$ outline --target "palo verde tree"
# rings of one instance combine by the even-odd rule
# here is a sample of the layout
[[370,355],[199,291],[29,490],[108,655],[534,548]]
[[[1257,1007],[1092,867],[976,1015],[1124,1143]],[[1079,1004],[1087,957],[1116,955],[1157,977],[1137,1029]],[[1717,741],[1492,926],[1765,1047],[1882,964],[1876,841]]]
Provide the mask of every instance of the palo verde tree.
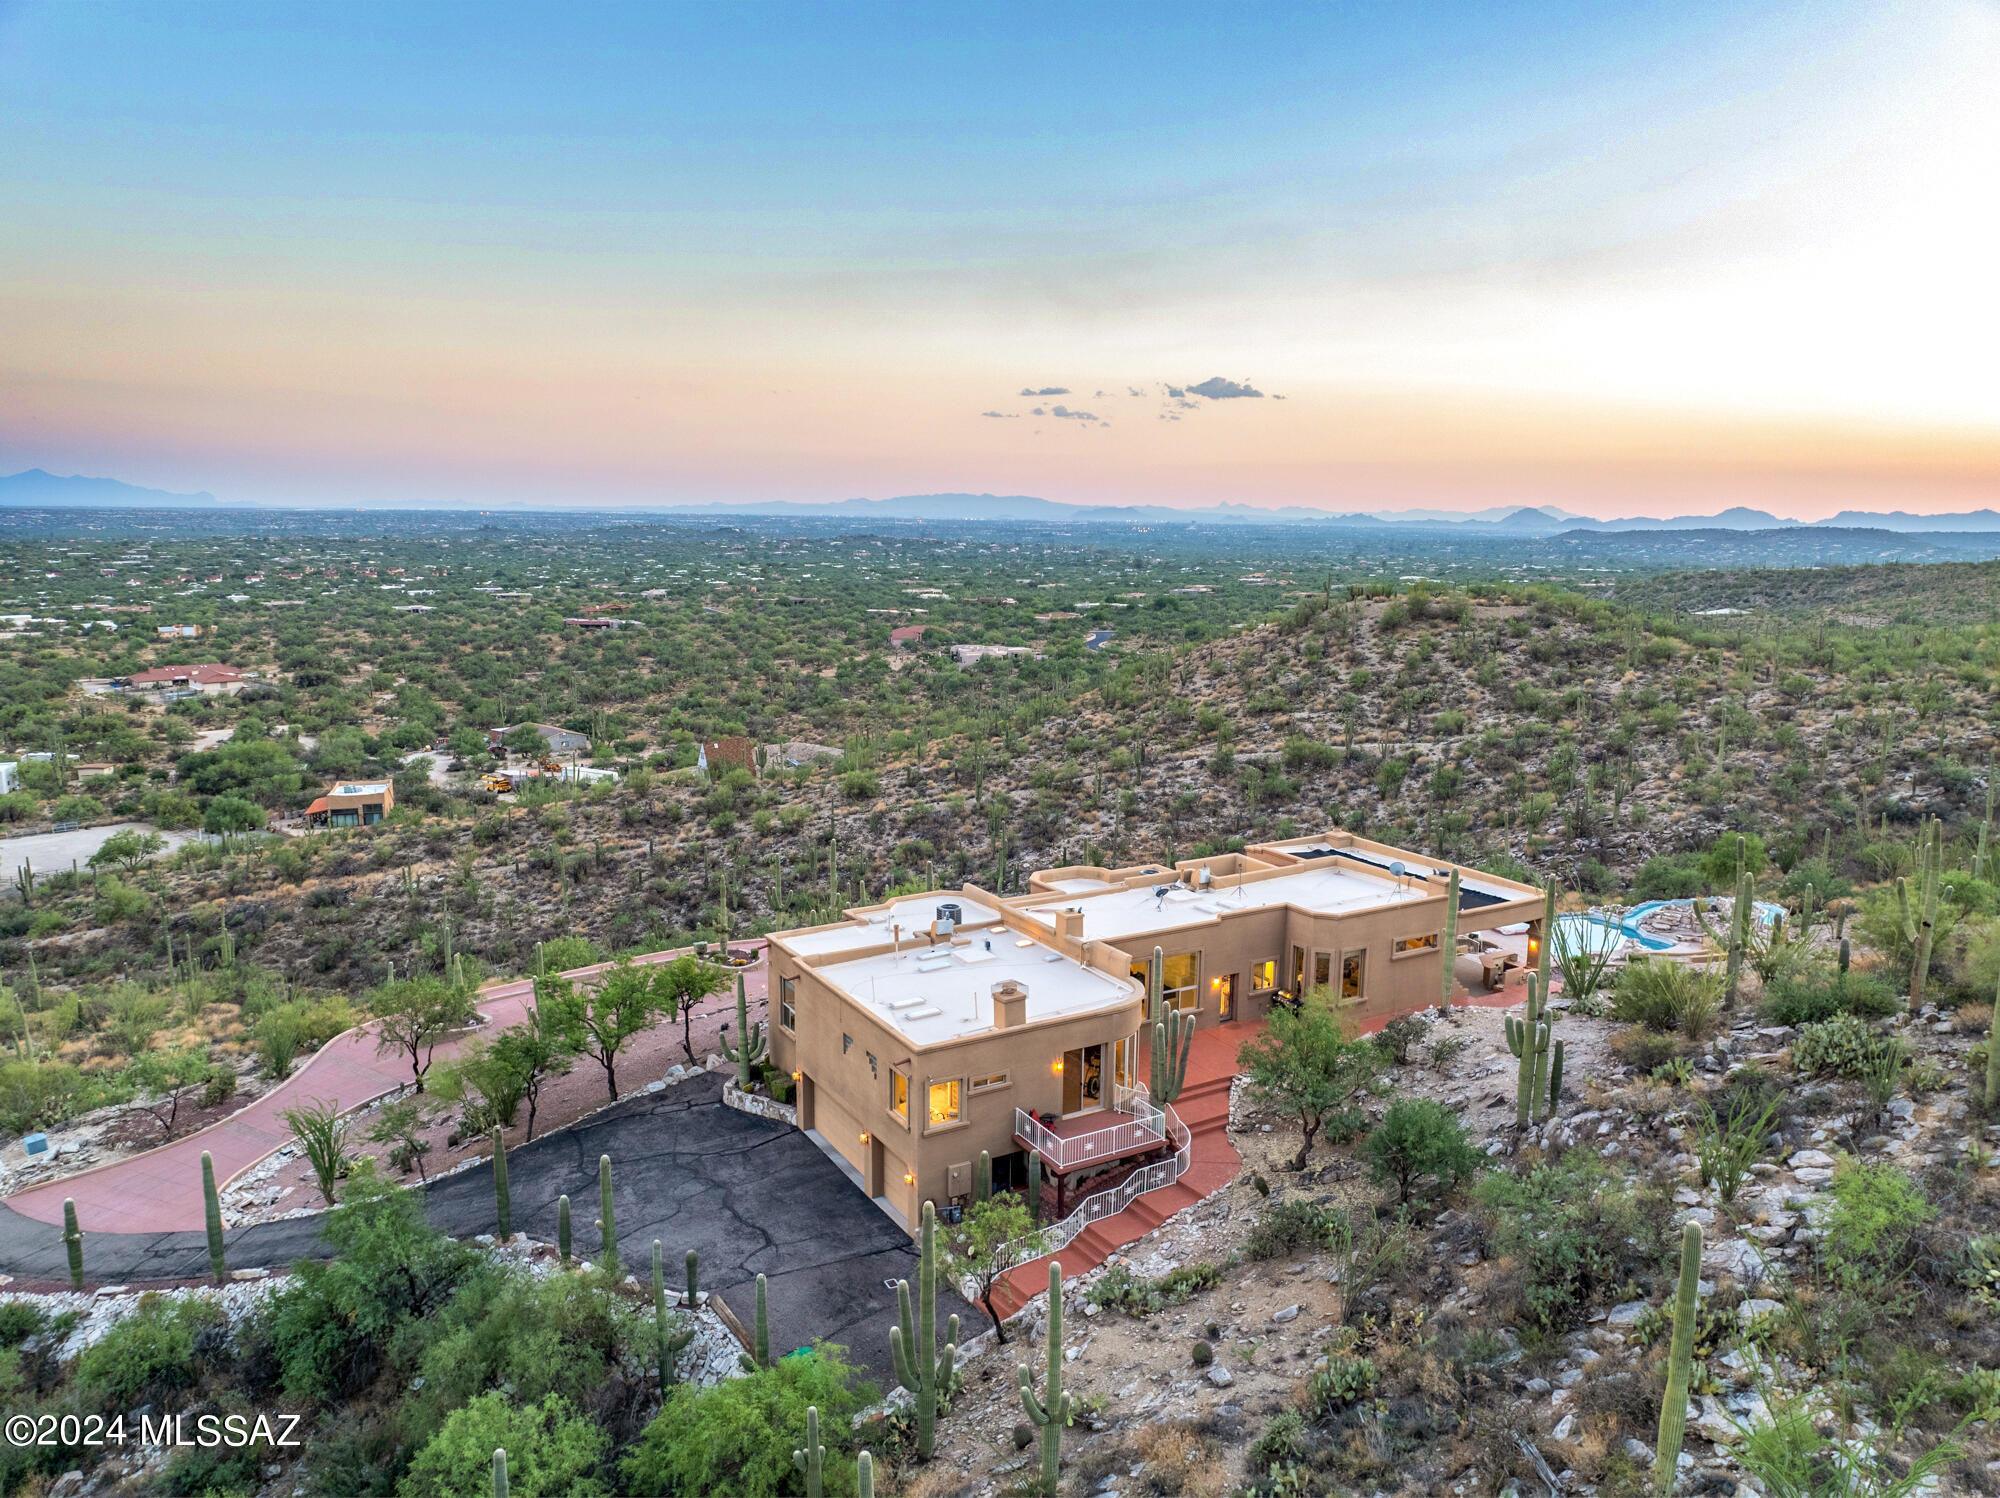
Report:
[[470,1025],[476,1013],[473,991],[433,976],[388,982],[371,994],[369,1004],[378,1021],[378,1053],[402,1052],[409,1057],[415,1091],[422,1093],[436,1044],[450,1032]]
[[1373,1082],[1380,1065],[1378,1048],[1356,1036],[1334,1009],[1328,992],[1316,988],[1305,994],[1297,1008],[1274,1007],[1264,1033],[1245,1043],[1239,1050],[1239,1062],[1249,1077],[1254,1100],[1296,1122],[1302,1131],[1301,1146],[1287,1168],[1302,1170],[1312,1145],[1328,1118],[1350,1105]]
[[632,1037],[651,1027],[661,1012],[660,992],[654,974],[624,961],[582,986],[566,978],[538,978],[535,983],[537,1003],[548,1024],[557,1026],[571,1049],[596,1061],[604,1071],[609,1099],[617,1100],[616,1061]]

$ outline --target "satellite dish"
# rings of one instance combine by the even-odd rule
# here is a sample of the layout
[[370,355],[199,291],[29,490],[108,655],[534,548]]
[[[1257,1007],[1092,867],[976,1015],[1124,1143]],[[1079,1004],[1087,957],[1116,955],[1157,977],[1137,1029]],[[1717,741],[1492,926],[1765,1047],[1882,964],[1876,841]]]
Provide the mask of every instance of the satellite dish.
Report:
[[1402,861],[1398,860],[1392,862],[1389,867],[1389,871],[1399,879],[1405,875],[1406,871],[1406,867]]

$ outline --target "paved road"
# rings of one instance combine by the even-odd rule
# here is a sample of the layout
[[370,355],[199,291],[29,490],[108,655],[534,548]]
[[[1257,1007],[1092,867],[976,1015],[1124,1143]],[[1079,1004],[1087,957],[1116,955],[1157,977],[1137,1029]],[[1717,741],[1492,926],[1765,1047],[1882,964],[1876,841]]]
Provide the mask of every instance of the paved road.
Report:
[[[119,823],[81,828],[71,831],[36,834],[0,839],[0,879],[11,887],[23,859],[27,859],[38,874],[49,874],[70,869],[72,860],[81,868],[111,835],[128,827],[153,830],[147,823]],[[161,833],[167,852],[189,841],[195,835],[182,830]],[[84,794],[90,794],[90,782],[81,787]]]
[[[576,1252],[597,1253],[597,1159],[608,1153],[614,1162],[614,1214],[627,1267],[644,1276],[655,1237],[665,1246],[674,1284],[687,1248],[699,1252],[702,1286],[722,1297],[746,1327],[754,1323],[754,1276],[766,1273],[773,1351],[784,1351],[817,1338],[844,1344],[885,1388],[893,1384],[886,1330],[895,1318],[894,1279],[916,1277],[913,1243],[805,1135],[790,1126],[722,1106],[720,1077],[710,1073],[662,1093],[634,1096],[576,1129],[545,1137],[509,1152],[509,1180],[515,1228],[541,1241],[555,1241],[558,1196],[570,1195]],[[86,1233],[85,1268],[89,1282],[198,1277],[207,1272],[206,1239],[201,1232],[123,1234]],[[231,1230],[226,1236],[231,1267],[281,1266],[299,1257],[328,1257],[317,1216]],[[59,1229],[0,1207],[0,1267],[24,1279],[63,1279],[68,1271]],[[426,1202],[432,1221],[459,1238],[492,1231],[496,1219],[489,1166],[480,1166],[430,1186]],[[957,1311],[969,1336],[984,1325],[984,1317],[941,1287],[941,1316]]]

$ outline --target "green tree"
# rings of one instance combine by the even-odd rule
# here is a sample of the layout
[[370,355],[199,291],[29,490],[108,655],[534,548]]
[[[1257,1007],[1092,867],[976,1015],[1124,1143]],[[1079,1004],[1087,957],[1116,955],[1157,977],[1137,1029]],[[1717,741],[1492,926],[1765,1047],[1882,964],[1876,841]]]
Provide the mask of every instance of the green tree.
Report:
[[265,825],[266,815],[263,809],[255,803],[235,794],[218,795],[209,803],[203,819],[203,830],[211,834],[225,836],[257,830]]
[[569,1073],[577,1052],[560,1024],[545,1023],[539,1005],[531,1007],[523,1023],[506,1029],[493,1041],[491,1055],[495,1063],[510,1069],[519,1080],[521,1093],[528,1106],[527,1139],[533,1138],[540,1091],[548,1079]]
[[132,871],[158,854],[164,847],[165,841],[159,834],[143,828],[130,827],[119,830],[106,839],[86,861],[91,868],[113,866]]
[[624,961],[583,986],[563,978],[539,978],[535,984],[537,1003],[575,1052],[589,1056],[604,1069],[609,1099],[617,1100],[616,1061],[630,1038],[653,1025],[661,1013],[661,996],[653,981],[653,975]]
[[607,1490],[591,1475],[610,1444],[610,1437],[562,1396],[551,1395],[538,1404],[515,1405],[501,1392],[490,1390],[454,1411],[417,1456],[396,1490],[400,1498],[489,1498],[493,1490],[495,1449],[506,1451],[509,1498],[601,1498]]
[[178,1121],[179,1110],[190,1094],[197,1093],[207,1085],[215,1070],[203,1051],[191,1048],[148,1053],[135,1060],[127,1076],[150,1096],[136,1106],[136,1111],[143,1112],[162,1128],[165,1138],[171,1139]]
[[1367,1138],[1372,1179],[1378,1184],[1396,1184],[1399,1202],[1407,1203],[1418,1188],[1428,1183],[1428,1190],[1443,1195],[1477,1170],[1482,1157],[1471,1143],[1457,1113],[1430,1098],[1405,1098],[1391,1104],[1380,1126]]
[[954,1228],[946,1249],[952,1280],[970,1281],[993,1322],[998,1343],[1007,1341],[1003,1323],[991,1297],[1007,1272],[1042,1255],[1046,1241],[1046,1231],[1036,1228],[1026,1202],[1012,1194],[1000,1194],[973,1203],[966,1211],[963,1222]]
[[679,1014],[683,1028],[683,1048],[689,1062],[695,1061],[691,1038],[691,1021],[693,1013],[703,999],[725,991],[731,986],[731,975],[728,970],[703,961],[689,954],[655,969],[654,982],[657,988],[660,1012],[664,1014]]
[[378,1025],[378,1054],[400,1051],[409,1055],[416,1092],[422,1093],[437,1042],[451,1031],[471,1024],[476,1012],[473,993],[441,979],[429,976],[386,983],[370,996],[369,1004]]
[[1264,1033],[1241,1045],[1238,1062],[1249,1076],[1254,1101],[1296,1122],[1303,1132],[1300,1150],[1288,1165],[1291,1170],[1303,1169],[1312,1144],[1329,1117],[1348,1106],[1373,1082],[1380,1064],[1380,1051],[1368,1041],[1359,1040],[1335,1009],[1326,989],[1314,989],[1305,994],[1297,1008],[1274,1007]]

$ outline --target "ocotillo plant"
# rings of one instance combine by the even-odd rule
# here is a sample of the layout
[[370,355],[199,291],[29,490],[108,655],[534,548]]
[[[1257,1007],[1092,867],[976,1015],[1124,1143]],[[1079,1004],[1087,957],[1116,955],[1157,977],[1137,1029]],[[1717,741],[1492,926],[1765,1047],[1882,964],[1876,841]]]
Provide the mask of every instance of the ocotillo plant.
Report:
[[83,1283],[83,1270],[82,1249],[83,1233],[79,1226],[75,1205],[72,1199],[64,1198],[64,1231],[62,1238],[66,1245],[70,1276],[73,1289],[81,1291]]
[[720,1046],[723,1056],[737,1064],[739,1090],[748,1091],[752,1084],[754,1064],[762,1057],[765,1047],[761,1023],[751,1023],[748,1018],[746,995],[743,974],[737,974],[736,1013],[738,1041],[732,1046],[728,1038],[726,1024]]
[[698,1297],[698,1255],[696,1250],[691,1249],[686,1252],[685,1260],[686,1278],[685,1305],[691,1309],[696,1306]]
[[992,1192],[992,1177],[991,1156],[989,1151],[982,1150],[978,1157],[973,1184],[973,1197],[975,1202],[982,1202],[990,1199]]
[[1449,1014],[1455,989],[1455,961],[1457,925],[1460,897],[1460,873],[1455,866],[1451,872],[1447,888],[1445,922],[1441,941],[1442,961],[1442,989],[1440,1001],[1440,1013]]
[[504,1448],[496,1448],[493,1454],[493,1465],[492,1488],[494,1498],[509,1498],[508,1460]]
[[1148,960],[1147,975],[1147,993],[1146,1016],[1149,1021],[1160,1020],[1164,977],[1164,953],[1161,947],[1156,946]]
[[1655,1491],[1663,1496],[1672,1490],[1684,1435],[1696,1325],[1698,1285],[1703,1239],[1700,1223],[1689,1221],[1684,1228],[1679,1277],[1668,1363],[1668,1382],[1661,1404],[1655,1465]]
[[613,1203],[612,1168],[608,1154],[600,1156],[599,1169],[600,1215],[597,1222],[601,1240],[601,1261],[606,1274],[616,1276],[619,1266]]
[[805,1445],[803,1449],[795,1448],[793,1452],[795,1463],[805,1475],[806,1498],[823,1498],[823,1472],[824,1446],[818,1435],[818,1409],[810,1404],[807,1408]]
[[496,1200],[497,1236],[500,1242],[507,1242],[511,1237],[511,1208],[504,1135],[501,1129],[495,1128],[492,1134],[493,1182]]
[[1040,1429],[1042,1490],[1055,1494],[1059,1480],[1061,1431],[1071,1416],[1074,1400],[1062,1390],[1063,1347],[1062,1340],[1061,1262],[1050,1262],[1047,1319],[1047,1371],[1042,1399],[1037,1400],[1028,1364],[1017,1365],[1020,1395],[1029,1423]]
[[766,1274],[758,1273],[755,1283],[755,1308],[752,1352],[739,1355],[739,1363],[745,1372],[754,1372],[760,1367],[771,1367],[768,1322],[767,1287]]
[[898,1280],[897,1291],[900,1324],[892,1326],[889,1333],[894,1367],[900,1384],[912,1394],[915,1406],[917,1450],[926,1459],[932,1454],[936,1413],[941,1396],[948,1398],[955,1365],[959,1318],[953,1314],[948,1321],[945,1349],[939,1354],[935,1345],[936,1275],[935,1206],[926,1200],[921,1213],[919,1278],[914,1309],[908,1280]]
[[677,1331],[669,1331],[665,1285],[662,1241],[655,1239],[653,1246],[653,1280],[656,1332],[659,1345],[659,1379],[663,1397],[668,1386],[676,1381],[674,1374],[677,1356],[693,1341],[694,1329],[691,1324]]
[[201,1155],[202,1182],[205,1207],[205,1220],[212,1274],[219,1284],[226,1278],[226,1268],[222,1217],[211,1152],[203,1151]]
[[557,1232],[560,1263],[564,1268],[568,1268],[572,1261],[572,1234],[570,1201],[566,1194],[559,1196],[558,1206]]
[[1934,817],[1920,843],[1918,863],[1919,899],[1913,908],[1907,881],[1899,875],[1896,886],[1899,913],[1904,936],[1914,947],[1910,981],[1909,1009],[1914,1012],[1922,1007],[1936,917],[1939,882],[1942,870],[1941,820]]
[[[1531,973],[1528,978],[1525,1019],[1503,1016],[1503,1029],[1510,1052],[1519,1059],[1517,1082],[1517,1126],[1526,1128],[1541,1110],[1540,1104],[1552,1041],[1552,1025],[1544,1016],[1543,990],[1538,975]],[[1551,1112],[1555,1094],[1549,1093]],[[1559,1069],[1555,1080],[1559,1090]]]
[[1182,1090],[1195,1024],[1183,1010],[1169,1008],[1154,1025],[1150,1055],[1151,1069],[1150,1092],[1155,1105],[1164,1106],[1177,1100]]

